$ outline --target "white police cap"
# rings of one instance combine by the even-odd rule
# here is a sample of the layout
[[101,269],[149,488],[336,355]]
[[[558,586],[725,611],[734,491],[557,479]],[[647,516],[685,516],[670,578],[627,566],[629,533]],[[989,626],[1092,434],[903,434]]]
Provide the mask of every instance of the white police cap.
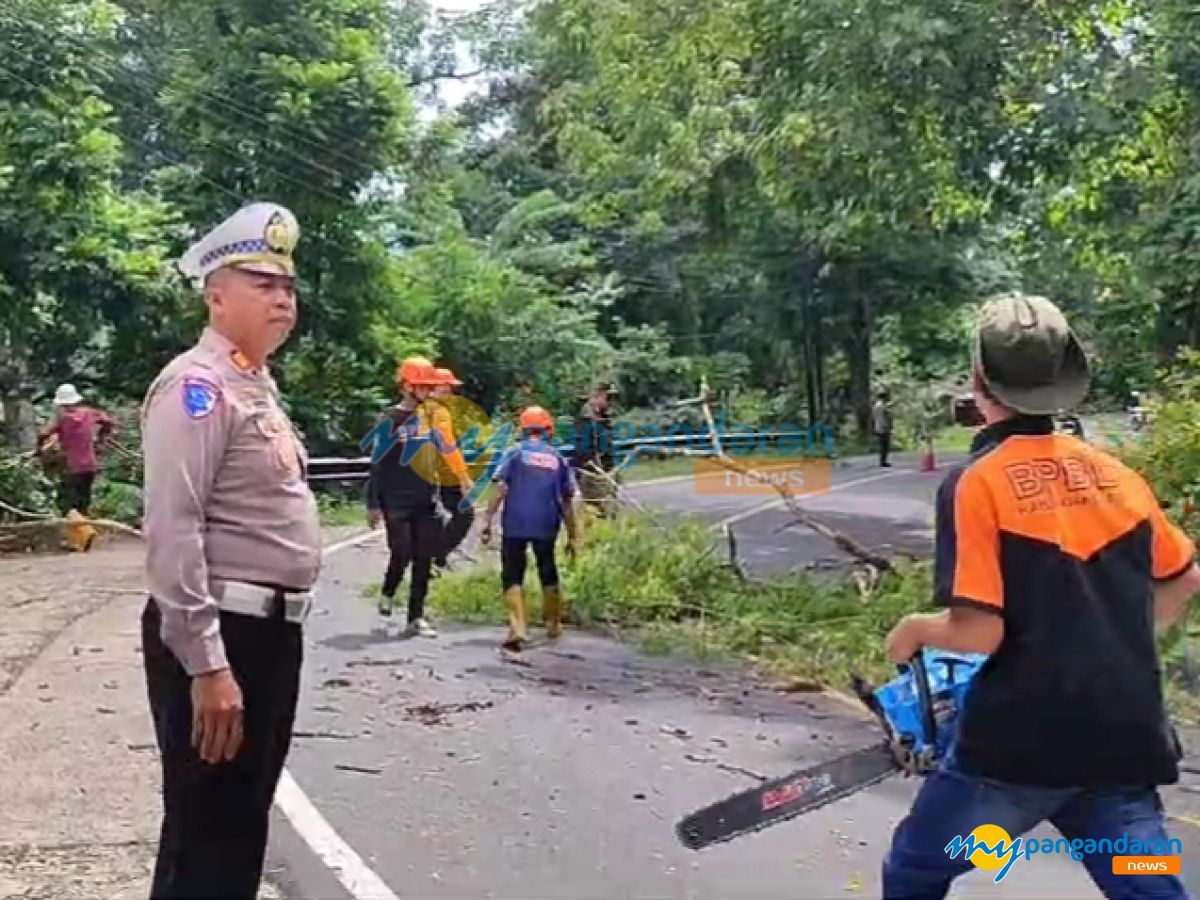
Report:
[[186,276],[201,283],[216,269],[228,266],[267,273],[294,276],[295,268],[292,255],[299,238],[299,225],[294,215],[286,208],[273,203],[257,202],[242,208],[213,229],[190,248],[178,262],[179,269]]

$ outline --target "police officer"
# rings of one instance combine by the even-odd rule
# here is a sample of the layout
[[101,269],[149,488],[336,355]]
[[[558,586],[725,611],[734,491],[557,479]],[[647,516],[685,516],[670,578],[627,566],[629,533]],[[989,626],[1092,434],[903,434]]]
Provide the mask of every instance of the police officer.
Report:
[[271,802],[291,742],[302,657],[302,628],[321,561],[317,509],[305,478],[306,455],[284,411],[266,360],[289,336],[296,320],[293,251],[299,237],[299,225],[287,208],[256,202],[238,211],[192,247],[180,262],[180,269],[204,288],[210,321],[196,345],[170,362],[150,386],[142,410],[146,500],[144,525],[150,598],[142,619],[145,673],[163,768],[163,819],[151,897],[255,898],[262,875]]

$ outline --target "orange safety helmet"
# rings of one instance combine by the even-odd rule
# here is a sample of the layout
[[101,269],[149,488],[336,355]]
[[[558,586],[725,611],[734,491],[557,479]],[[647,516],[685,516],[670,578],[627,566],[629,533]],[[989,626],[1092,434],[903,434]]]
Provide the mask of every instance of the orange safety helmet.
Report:
[[403,360],[397,371],[396,379],[398,383],[419,386],[426,386],[437,385],[439,381],[435,367],[429,360],[422,357],[410,357]]
[[554,422],[549,412],[540,406],[531,406],[522,411],[519,421],[520,427],[523,430],[534,428],[553,433],[554,428]]
[[459,386],[464,383],[457,378],[453,371],[447,368],[437,368],[436,373],[440,380],[441,384],[455,386]]

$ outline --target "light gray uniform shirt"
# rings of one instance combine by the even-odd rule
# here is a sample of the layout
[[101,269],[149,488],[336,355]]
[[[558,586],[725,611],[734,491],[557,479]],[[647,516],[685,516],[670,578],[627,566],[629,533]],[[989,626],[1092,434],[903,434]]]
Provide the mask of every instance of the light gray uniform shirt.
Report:
[[253,582],[307,591],[316,580],[322,557],[317,507],[305,477],[307,453],[280,405],[276,383],[266,370],[254,370],[233,344],[209,327],[195,346],[169,363],[150,386],[142,410],[145,492],[144,536],[146,541],[148,586],[162,613],[162,638],[191,676],[227,666],[217,604],[211,592],[211,579]]

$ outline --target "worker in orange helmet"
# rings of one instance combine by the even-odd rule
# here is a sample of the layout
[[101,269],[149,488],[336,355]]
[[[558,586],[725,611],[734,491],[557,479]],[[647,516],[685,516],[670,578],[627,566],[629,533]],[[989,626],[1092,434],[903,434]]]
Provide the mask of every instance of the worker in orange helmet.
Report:
[[552,640],[561,634],[563,604],[555,555],[555,544],[561,526],[565,520],[568,530],[568,552],[574,557],[579,543],[579,519],[575,505],[580,491],[569,463],[550,442],[554,429],[553,419],[545,409],[532,405],[520,415],[521,442],[502,461],[495,474],[496,492],[488,505],[482,539],[485,544],[490,542],[494,517],[500,506],[504,506],[501,547],[502,585],[509,614],[509,633],[502,647],[520,652],[527,640],[525,603],[523,586],[529,546],[533,549],[543,596],[543,608],[547,637]]
[[[411,563],[412,571],[409,596],[407,634],[435,638],[437,633],[424,614],[433,559],[442,541],[442,527],[435,504],[438,458],[445,456],[453,458],[457,452],[447,434],[448,416],[427,404],[440,380],[433,363],[422,357],[405,358],[397,372],[397,382],[402,394],[401,402],[390,410],[390,442],[385,452],[379,455],[372,464],[367,493],[370,526],[386,525],[390,557],[381,591],[380,614],[390,617],[394,596]],[[450,464],[465,474],[461,453]]]
[[[463,502],[469,492],[471,483],[465,464],[457,471],[453,453],[444,456],[439,468],[439,501],[447,516],[442,542],[434,559],[434,565],[438,570],[447,568],[449,555],[462,544],[474,523],[475,511],[472,504]],[[449,368],[436,368],[439,382],[433,391],[433,398],[439,401],[454,395],[455,389],[464,383]],[[450,442],[457,444],[457,436],[452,411],[448,410],[450,422]]]

